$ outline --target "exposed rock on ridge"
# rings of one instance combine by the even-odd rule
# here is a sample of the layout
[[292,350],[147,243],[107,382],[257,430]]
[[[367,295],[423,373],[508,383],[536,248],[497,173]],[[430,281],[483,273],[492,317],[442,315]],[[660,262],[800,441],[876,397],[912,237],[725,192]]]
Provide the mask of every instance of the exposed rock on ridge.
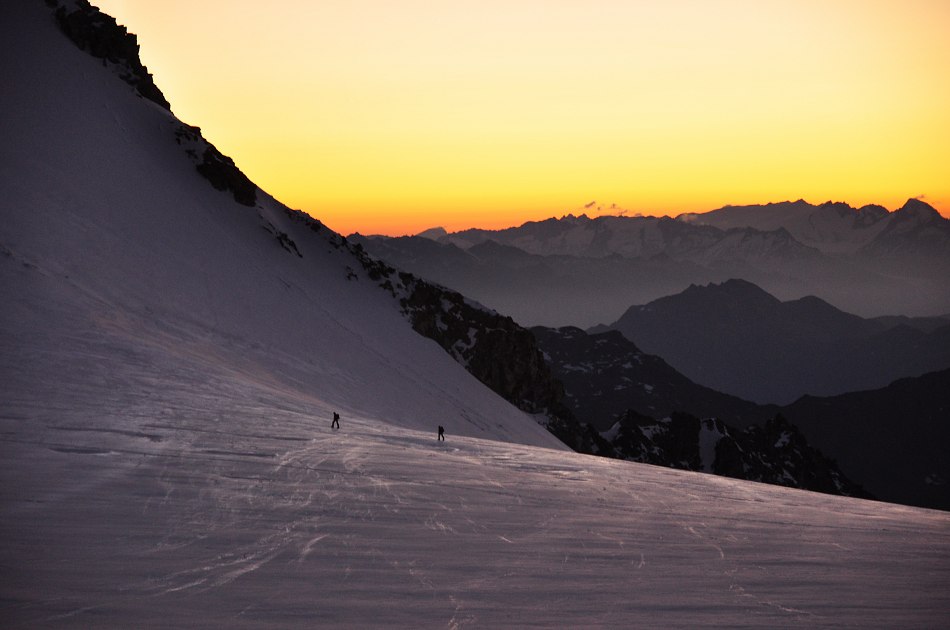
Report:
[[669,417],[657,420],[629,410],[611,430],[612,443],[619,457],[629,460],[687,470],[713,473],[719,475],[839,495],[871,498],[865,490],[844,476],[835,463],[810,446],[800,432],[781,415],[777,415],[762,427],[752,426],[744,430],[738,430],[717,419],[700,419],[687,414],[675,413]]
[[143,97],[170,111],[170,105],[159,88],[155,85],[152,76],[141,62],[139,56],[139,47],[136,35],[128,32],[124,26],[118,24],[114,18],[100,11],[86,0],[75,0],[76,9],[71,11],[54,0],[48,0],[48,4],[57,8],[54,14],[57,23],[64,34],[79,47],[95,57],[116,65],[119,76]]
[[176,132],[176,142],[186,147],[186,152],[196,164],[196,170],[219,191],[230,191],[236,202],[249,207],[256,205],[257,195],[257,186],[238,168],[230,157],[224,155],[213,145],[202,137],[199,127],[182,124]]
[[404,314],[418,333],[435,341],[482,383],[522,410],[535,415],[544,426],[567,445],[579,452],[610,455],[610,447],[589,425],[579,422],[563,401],[564,395],[563,385],[552,374],[531,332],[517,325],[512,319],[489,310],[468,300],[459,293],[420,279],[408,273],[399,271],[366,253],[360,244],[353,244],[341,237],[338,243],[357,256],[369,277],[397,298]]

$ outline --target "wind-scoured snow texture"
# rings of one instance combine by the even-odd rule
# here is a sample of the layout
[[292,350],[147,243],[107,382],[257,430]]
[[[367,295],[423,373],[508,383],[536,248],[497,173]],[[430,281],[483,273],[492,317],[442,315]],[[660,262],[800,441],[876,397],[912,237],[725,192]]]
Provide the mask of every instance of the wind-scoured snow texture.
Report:
[[[4,85],[0,169],[0,289],[0,625],[7,627],[583,627],[940,626],[950,612],[950,517],[944,513],[825,496],[570,453],[530,418],[479,383],[439,347],[410,330],[398,306],[335,236],[261,195],[254,207],[243,206],[202,180],[173,137],[180,122],[135,94],[61,35],[43,2],[0,2],[0,77]],[[435,424],[446,426],[447,443],[435,443]],[[334,409],[343,415],[339,431],[328,428]]]
[[[704,475],[452,435],[440,446],[434,436],[347,414],[340,432],[331,432],[320,405],[288,395],[282,384],[237,380],[226,366],[188,365],[155,350],[130,355],[120,374],[141,396],[109,394],[114,371],[96,370],[107,382],[90,392],[86,377],[61,384],[72,395],[15,406],[22,421],[43,425],[30,444],[5,442],[3,501],[3,617],[5,627],[699,627],[938,627],[950,609],[950,517],[943,513],[820,495]],[[67,411],[80,395],[95,395],[100,404]],[[83,351],[78,341],[69,348],[79,364]],[[84,359],[95,370],[97,356]]]

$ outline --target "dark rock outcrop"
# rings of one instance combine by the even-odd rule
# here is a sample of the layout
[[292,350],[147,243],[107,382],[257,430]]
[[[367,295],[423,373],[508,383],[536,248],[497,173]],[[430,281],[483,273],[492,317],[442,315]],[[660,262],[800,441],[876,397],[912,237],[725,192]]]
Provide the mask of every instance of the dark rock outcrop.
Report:
[[186,152],[196,164],[196,170],[219,191],[230,191],[236,202],[251,207],[255,205],[257,200],[257,186],[238,168],[230,157],[224,155],[212,144],[203,138],[199,127],[181,124],[175,132],[176,142],[185,147]]
[[[152,76],[140,60],[137,36],[129,32],[112,17],[102,12],[85,0],[75,0],[75,9],[71,10],[55,1],[47,3],[55,8],[53,15],[62,32],[81,49],[106,64],[113,64],[117,75],[124,81],[135,88],[138,94],[170,111],[170,104],[155,84]],[[235,200],[242,205],[252,206],[256,204],[257,187],[235,164],[231,158],[222,154],[216,147],[202,137],[199,128],[182,124],[176,131],[176,142],[186,145],[186,152],[196,163],[196,170],[218,190],[231,192]]]
[[564,383],[566,390],[565,401],[578,418],[602,430],[607,430],[627,409],[636,409],[653,417],[663,417],[677,411],[704,417],[714,416],[738,426],[748,426],[750,418],[760,415],[755,404],[733,396],[726,395],[693,382],[657,356],[645,353],[620,333],[612,330],[598,333],[587,333],[576,327],[549,328],[533,326],[532,330],[555,376]]
[[80,48],[95,57],[116,65],[120,77],[127,83],[134,87],[141,96],[170,111],[170,105],[139,58],[139,47],[136,35],[128,32],[126,28],[118,24],[114,18],[100,11],[86,0],[76,0],[77,9],[72,11],[63,6],[59,6],[54,13],[57,23],[66,36]]
[[459,293],[420,279],[407,272],[401,272],[368,254],[360,243],[353,243],[340,236],[337,246],[346,248],[358,258],[367,276],[398,299],[403,312],[416,332],[435,341],[481,382],[523,411],[535,415],[539,422],[562,441],[578,452],[606,455],[612,454],[609,444],[591,427],[579,421],[565,404],[563,386],[552,374],[531,332],[515,323],[512,319],[489,310],[467,299]]
[[844,471],[882,500],[950,511],[950,459],[947,455],[950,442],[950,368],[913,378],[900,379],[881,389],[844,394],[828,398],[804,397],[781,410],[815,446],[836,459]]
[[214,146],[209,144],[203,154],[201,163],[196,166],[199,173],[211,182],[217,190],[229,190],[237,202],[243,205],[254,206],[256,202],[256,186],[236,166],[231,158],[220,153]]
[[762,427],[754,426],[741,430],[715,419],[700,419],[688,414],[674,413],[669,417],[657,420],[630,410],[623,416],[608,434],[617,456],[629,460],[687,470],[706,472],[724,476],[838,495],[871,498],[866,491],[843,474],[835,463],[810,445],[801,433],[781,415],[777,415]]

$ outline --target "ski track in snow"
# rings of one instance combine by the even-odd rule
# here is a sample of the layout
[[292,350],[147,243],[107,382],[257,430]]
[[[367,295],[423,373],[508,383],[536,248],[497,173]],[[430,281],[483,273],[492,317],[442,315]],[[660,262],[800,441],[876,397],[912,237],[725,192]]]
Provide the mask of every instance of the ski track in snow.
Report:
[[[160,533],[154,546],[141,547],[128,539],[104,556],[136,568],[111,587],[101,585],[82,600],[73,594],[13,611],[18,619],[82,625],[108,610],[134,610],[148,619],[169,608],[200,617],[204,602],[215,601],[219,615],[230,608],[232,623],[295,625],[298,614],[333,625],[415,625],[449,627],[494,626],[517,618],[522,624],[618,626],[649,621],[672,627],[700,624],[833,626],[843,622],[881,626],[888,617],[865,617],[860,611],[875,598],[846,589],[854,604],[843,603],[830,573],[863,571],[862,582],[879,575],[878,590],[887,599],[908,597],[910,585],[899,587],[901,552],[919,549],[918,537],[896,536],[877,542],[883,528],[923,528],[944,558],[949,544],[945,516],[901,508],[891,517],[892,506],[832,498],[660,469],[458,437],[451,451],[435,443],[433,436],[348,417],[343,429],[331,433],[323,417],[313,420],[308,442],[286,442],[240,427],[213,435],[214,442],[235,442],[234,453],[275,452],[271,462],[250,454],[221,457],[206,436],[195,444],[155,442],[126,433],[101,433],[116,441],[144,441],[161,447],[146,457],[121,448],[111,449],[121,458],[137,459],[157,487],[134,510],[153,518],[126,523],[141,541]],[[402,602],[390,617],[376,617],[391,596]],[[722,507],[688,498],[718,492]],[[926,515],[935,525],[905,523],[906,514]],[[893,603],[891,622],[909,613],[903,604]],[[803,520],[824,533],[814,538],[801,530]],[[49,577],[49,585],[76,588],[68,579]],[[76,452],[57,455],[78,460],[96,456]],[[841,522],[827,511],[832,506],[845,512]],[[52,543],[78,553],[71,540]],[[870,553],[882,553],[887,557],[867,565]],[[756,497],[768,500],[774,509],[757,507]],[[861,534],[856,559],[852,534]],[[791,585],[815,582],[802,593]],[[111,495],[113,487],[114,480],[98,490]],[[267,591],[271,603],[253,596]]]
[[[89,468],[92,478],[39,508],[20,505],[33,525],[86,522],[88,532],[111,530],[100,521],[123,522],[123,535],[108,544],[51,539],[65,556],[83,556],[82,548],[124,567],[113,585],[89,585],[88,596],[65,595],[13,611],[17,619],[81,625],[104,610],[135,610],[147,619],[170,606],[199,617],[201,602],[218,601],[217,611],[232,609],[235,623],[295,624],[296,614],[341,625],[355,618],[373,626],[374,598],[385,592],[445,615],[432,626],[459,627],[501,623],[507,614],[544,625],[624,625],[634,618],[683,628],[700,619],[726,623],[832,625],[856,619],[882,625],[858,612],[875,598],[846,589],[854,604],[829,603],[822,591],[835,592],[838,583],[827,580],[828,571],[862,572],[859,581],[875,580],[886,601],[905,598],[901,557],[920,548],[926,531],[928,552],[946,555],[949,544],[945,514],[798,492],[737,481],[463,437],[440,445],[433,436],[366,418],[346,417],[340,430],[330,431],[327,411],[290,400],[270,414],[270,433],[260,425],[261,407],[252,402],[267,392],[267,386],[220,394],[216,378],[186,385],[169,379],[159,409],[174,409],[176,395],[184,402],[205,399],[209,408],[142,418],[134,428],[70,432],[93,440],[111,455],[48,451],[46,457]],[[34,453],[55,442],[66,425],[44,421],[19,447]],[[390,619],[397,626],[418,623],[419,609],[412,603]],[[275,604],[247,603],[249,592],[282,592]],[[122,507],[107,499],[121,488],[139,498]],[[46,574],[47,586],[75,589],[72,581]],[[85,513],[76,500],[95,501],[106,514]],[[15,424],[30,424],[30,409],[21,409]],[[908,535],[883,535],[888,528],[907,528]],[[686,597],[676,605],[665,603],[681,589]],[[892,603],[894,616],[908,614],[904,604]],[[803,593],[787,585],[817,583]],[[871,554],[884,554],[886,559],[866,565]]]

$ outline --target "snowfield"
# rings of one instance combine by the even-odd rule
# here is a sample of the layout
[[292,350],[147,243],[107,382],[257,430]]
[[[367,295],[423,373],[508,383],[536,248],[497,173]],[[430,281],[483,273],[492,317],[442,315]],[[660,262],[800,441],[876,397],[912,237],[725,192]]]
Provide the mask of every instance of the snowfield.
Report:
[[[435,432],[396,426],[365,401],[364,410],[344,412],[340,430],[329,429],[331,406],[264,374],[166,343],[80,334],[37,352],[27,365],[4,390],[2,480],[2,616],[5,627],[71,626],[78,627],[380,627],[941,627],[950,609],[950,519],[946,513],[836,497],[449,433],[446,443],[435,442]],[[31,384],[51,373],[56,382],[46,391]],[[60,368],[44,363],[41,354],[57,358]]]
[[[209,186],[173,139],[178,120],[136,95],[109,70],[59,34],[43,1],[18,0],[0,5],[3,144],[0,155],[0,627],[67,627],[434,627],[942,627],[950,618],[950,514],[793,490],[573,454],[528,416],[474,380],[437,345],[413,332],[390,296],[373,284],[325,230],[314,233],[262,192],[251,209]],[[340,430],[329,429],[333,410],[342,413]],[[447,442],[435,442],[437,424],[446,426]],[[287,251],[277,232],[293,242],[300,255]]]

